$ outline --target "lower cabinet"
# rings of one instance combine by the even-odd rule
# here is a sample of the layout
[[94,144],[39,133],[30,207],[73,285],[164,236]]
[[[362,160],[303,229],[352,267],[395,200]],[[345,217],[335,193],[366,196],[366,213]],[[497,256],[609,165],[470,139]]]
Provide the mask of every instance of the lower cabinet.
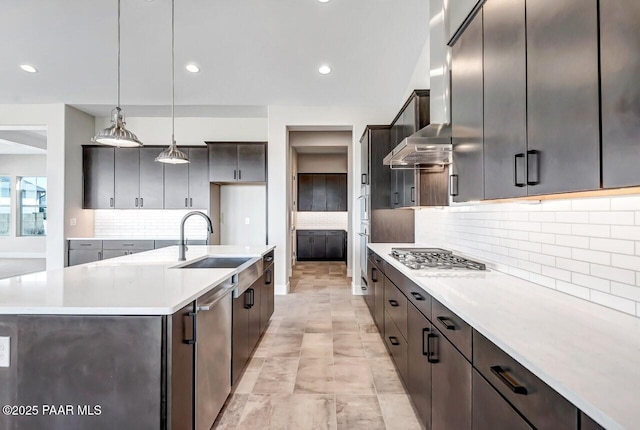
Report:
[[473,430],[494,430],[499,428],[503,428],[511,430],[531,430],[533,429],[501,396],[476,370],[473,370],[473,394],[472,398],[473,406]]
[[346,232],[339,230],[297,230],[297,250],[296,255],[298,261],[319,261],[323,260],[330,261],[346,261]]
[[247,306],[250,300],[246,291],[242,295],[233,299],[232,316],[232,367],[231,371],[232,375],[231,381],[232,385],[236,385],[249,358],[250,353],[249,346],[249,318]]
[[407,342],[398,329],[388,312],[385,316],[385,327],[384,336],[385,342],[392,356],[394,362],[398,370],[403,381],[407,382]]
[[102,250],[78,250],[70,249],[68,255],[68,266],[72,266],[102,260]]
[[263,283],[260,300],[260,332],[264,333],[271,317],[273,315],[275,302],[274,291],[275,282],[274,271],[274,266],[272,263],[264,270]]
[[422,422],[428,430],[431,429],[432,393],[432,373],[430,351],[430,341],[434,335],[432,333],[433,329],[428,319],[421,314],[415,306],[408,304],[408,336],[407,340],[408,344],[407,363],[407,385],[408,393],[413,401],[416,410]]

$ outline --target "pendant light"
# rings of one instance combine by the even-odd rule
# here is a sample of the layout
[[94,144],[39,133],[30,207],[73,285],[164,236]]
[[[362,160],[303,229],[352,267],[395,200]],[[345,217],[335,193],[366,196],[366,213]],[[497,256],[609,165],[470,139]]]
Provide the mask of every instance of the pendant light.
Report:
[[155,161],[168,164],[181,164],[190,163],[187,155],[177,147],[174,134],[175,124],[175,45],[175,0],[171,0],[172,8],[171,14],[172,24],[172,42],[171,59],[172,93],[172,107],[171,111],[172,119],[172,131],[170,144],[168,148],[163,151],[156,157]]
[[120,0],[118,0],[117,17],[118,24],[117,29],[117,104],[116,108],[111,111],[112,120],[111,118],[112,125],[101,131],[92,138],[92,142],[110,146],[123,147],[139,147],[143,145],[136,135],[125,128],[124,115],[120,107]]

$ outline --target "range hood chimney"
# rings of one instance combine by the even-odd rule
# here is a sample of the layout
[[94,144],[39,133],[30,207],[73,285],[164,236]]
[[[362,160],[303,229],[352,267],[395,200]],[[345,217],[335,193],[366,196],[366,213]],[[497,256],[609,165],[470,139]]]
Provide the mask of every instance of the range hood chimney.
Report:
[[451,164],[452,160],[452,151],[451,128],[451,124],[429,124],[429,125],[410,136],[406,138],[393,149],[383,160],[383,164],[391,166],[392,169],[410,169],[431,168],[435,166],[442,166]]

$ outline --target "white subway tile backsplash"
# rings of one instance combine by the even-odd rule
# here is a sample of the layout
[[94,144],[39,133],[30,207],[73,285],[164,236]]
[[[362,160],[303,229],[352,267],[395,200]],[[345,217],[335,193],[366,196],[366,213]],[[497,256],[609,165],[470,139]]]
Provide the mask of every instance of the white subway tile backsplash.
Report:
[[635,315],[640,316],[640,195],[542,201],[530,204],[518,202],[464,205],[458,204],[447,208],[416,211],[416,241],[434,244],[486,260],[496,269],[547,287]]
[[344,230],[348,230],[348,212],[321,212],[296,212],[295,219],[295,225],[296,229],[321,229]]
[[[153,239],[178,239],[181,219],[190,210],[94,210],[94,236],[104,238]],[[199,217],[192,217],[185,223],[185,237],[189,239],[200,240],[207,238],[207,228],[205,220]],[[202,212],[207,213],[204,209]]]

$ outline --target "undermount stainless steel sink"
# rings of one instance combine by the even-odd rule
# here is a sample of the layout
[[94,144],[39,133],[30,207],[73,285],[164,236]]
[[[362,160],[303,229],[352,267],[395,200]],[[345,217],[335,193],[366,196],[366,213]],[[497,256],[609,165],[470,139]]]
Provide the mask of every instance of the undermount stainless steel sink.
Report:
[[209,257],[202,259],[181,267],[179,267],[183,269],[204,268],[236,268],[240,266],[250,260],[252,258],[239,258],[217,257]]

